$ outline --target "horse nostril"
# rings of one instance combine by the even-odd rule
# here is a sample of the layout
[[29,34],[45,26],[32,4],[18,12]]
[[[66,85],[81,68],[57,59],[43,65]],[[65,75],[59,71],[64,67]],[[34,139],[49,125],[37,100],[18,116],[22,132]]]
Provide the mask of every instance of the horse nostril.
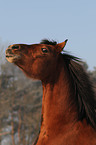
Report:
[[18,45],[14,45],[13,47],[12,45],[12,49],[18,49],[20,47]]

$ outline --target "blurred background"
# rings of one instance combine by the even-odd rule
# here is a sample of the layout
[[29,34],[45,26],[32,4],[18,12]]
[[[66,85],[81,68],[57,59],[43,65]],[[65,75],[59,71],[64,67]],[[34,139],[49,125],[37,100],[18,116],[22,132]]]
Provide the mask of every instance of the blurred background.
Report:
[[95,91],[96,89],[96,42],[96,0],[79,0],[81,1],[73,0],[74,1],[69,0],[65,1],[66,0],[58,0],[60,1],[52,0],[47,0],[49,1],[43,0],[39,1],[27,0],[17,0],[15,1],[11,0],[5,1],[7,0],[1,0],[0,3],[0,145],[32,145],[39,131],[40,125],[40,121],[42,101],[42,89],[41,82],[28,79],[23,74],[17,67],[12,64],[8,63],[5,58],[5,50],[10,44],[19,43],[30,44],[35,43],[39,43],[42,39],[46,38],[52,40],[56,40],[57,42],[61,42],[68,38],[67,46],[66,44],[65,50],[76,56],[80,57],[84,62],[84,66],[86,70],[89,74],[94,86]]

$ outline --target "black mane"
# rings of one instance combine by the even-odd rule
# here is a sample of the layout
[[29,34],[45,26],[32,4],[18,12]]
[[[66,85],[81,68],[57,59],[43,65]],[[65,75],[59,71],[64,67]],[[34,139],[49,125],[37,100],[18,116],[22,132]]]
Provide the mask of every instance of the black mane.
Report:
[[[71,77],[75,93],[75,100],[73,100],[77,106],[78,112],[78,120],[82,121],[85,118],[88,124],[89,124],[94,128],[96,129],[96,110],[95,112],[96,107],[96,103],[95,96],[96,98],[92,84],[92,82],[91,82],[89,77],[87,73],[84,69],[82,65],[80,63],[80,59],[71,55],[64,53],[62,54],[61,54],[63,58]],[[44,40],[42,40],[41,43],[42,44],[52,45],[56,45],[58,43],[55,41],[50,41],[46,39]]]
[[76,57],[72,56],[68,54],[62,54],[63,58],[66,63],[68,70],[72,79],[73,87],[74,85],[75,96],[75,100],[73,100],[77,106],[78,112],[78,120],[82,121],[85,118],[88,124],[89,124],[94,128],[96,129],[96,113],[95,108],[96,110],[96,98],[93,87],[92,82],[90,80],[89,76],[80,63],[80,60]]
[[57,42],[53,40],[51,41],[47,39],[43,39],[40,43],[41,44],[54,45],[58,44],[57,43]]

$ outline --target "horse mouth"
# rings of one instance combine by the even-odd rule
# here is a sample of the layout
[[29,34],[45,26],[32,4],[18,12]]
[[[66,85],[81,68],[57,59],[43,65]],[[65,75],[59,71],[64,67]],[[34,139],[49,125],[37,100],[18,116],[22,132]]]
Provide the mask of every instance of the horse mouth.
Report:
[[8,55],[6,55],[6,58],[12,57],[14,56]]
[[14,54],[12,52],[10,53],[9,49],[6,49],[5,54],[7,61],[11,62],[12,63],[16,62],[17,60],[21,58],[20,55]]
[[21,56],[15,55],[11,56],[13,55],[6,55],[6,59],[10,62],[13,63],[17,61],[20,57]]

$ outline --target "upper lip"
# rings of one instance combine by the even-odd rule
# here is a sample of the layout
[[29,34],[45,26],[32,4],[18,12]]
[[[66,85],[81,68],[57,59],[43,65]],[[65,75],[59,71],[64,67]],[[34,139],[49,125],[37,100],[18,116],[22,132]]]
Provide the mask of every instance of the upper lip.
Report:
[[11,49],[7,48],[5,52],[6,55],[10,55],[13,54]]

